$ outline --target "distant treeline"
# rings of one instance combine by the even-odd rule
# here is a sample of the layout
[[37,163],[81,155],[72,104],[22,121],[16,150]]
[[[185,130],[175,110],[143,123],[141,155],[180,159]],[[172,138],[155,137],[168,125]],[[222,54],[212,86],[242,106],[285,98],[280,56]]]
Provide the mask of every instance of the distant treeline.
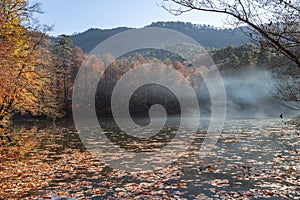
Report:
[[[145,27],[154,27],[167,28],[183,33],[197,41],[201,45],[206,48],[224,48],[230,45],[238,46],[246,43],[250,43],[249,39],[244,33],[248,29],[245,27],[234,29],[226,29],[216,28],[212,26],[208,25],[195,24],[184,22],[155,22]],[[84,52],[88,53],[95,47],[100,43],[106,39],[116,34],[120,33],[124,31],[130,30],[133,28],[123,27],[111,29],[102,29],[92,28],[84,32],[74,34],[71,36],[74,46],[81,47]]]
[[[263,86],[262,84],[268,85],[271,83],[265,81],[261,74],[270,74],[272,62],[274,62],[276,57],[270,53],[251,45],[246,44],[241,46],[229,46],[223,49],[213,50],[206,53],[200,51],[196,54],[194,49],[185,44],[181,46],[185,50],[184,54],[193,54],[194,56],[192,63],[179,56],[166,51],[160,50],[148,49],[141,51],[132,52],[115,60],[109,55],[102,57],[92,56],[87,58],[86,64],[93,67],[91,74],[103,72],[100,82],[98,84],[96,96],[96,109],[99,115],[111,115],[111,99],[112,93],[117,82],[125,73],[134,68],[147,63],[159,64],[163,64],[179,71],[191,85],[196,93],[202,113],[210,114],[210,99],[209,92],[203,79],[202,75],[209,72],[210,67],[203,57],[211,56],[222,74],[228,94],[228,101],[235,105],[236,109],[247,109],[258,105],[267,104],[272,105],[272,98],[267,91],[263,91],[265,94],[258,93],[258,88],[265,88],[270,86]],[[174,94],[166,88],[154,84],[150,84],[138,89],[131,98],[129,107],[132,114],[140,115],[147,114],[151,106],[155,104],[162,104],[166,109],[168,114],[180,114],[180,105]],[[234,92],[239,93],[239,87],[242,92],[240,94],[245,96],[252,92],[253,94],[253,103],[249,103],[242,97],[235,96]],[[85,91],[90,87],[88,82],[89,78],[85,77],[86,82],[82,85]],[[111,61],[111,65],[104,71],[104,66]],[[174,84],[183,84],[179,81],[174,80]],[[163,74],[169,72],[161,70],[159,73]],[[244,77],[253,79],[247,81]],[[231,78],[233,81],[226,81]],[[176,48],[180,48],[180,46],[176,45]],[[198,64],[194,67],[193,63]],[[134,78],[133,83],[137,80]],[[256,98],[257,102],[254,102]]]
[[[113,35],[129,29],[123,27],[109,30],[91,29],[83,33],[71,35],[61,35],[51,39],[47,34],[49,27],[40,25],[32,13],[39,12],[39,4],[30,5],[28,1],[5,1],[0,11],[0,66],[0,128],[9,125],[13,116],[41,116],[53,119],[71,114],[72,92],[78,70],[85,65],[91,66],[95,73],[101,73],[106,62],[116,59],[104,73],[98,87],[96,96],[97,104],[97,112],[110,113],[110,102],[109,98],[115,84],[125,72],[141,64],[148,63],[159,63],[167,65],[181,72],[191,84],[195,90],[203,107],[209,104],[207,91],[196,68],[203,70],[208,70],[205,62],[198,66],[193,66],[181,57],[168,52],[153,50],[142,50],[130,53],[120,58],[111,58],[110,54],[103,58],[92,56],[88,57],[87,53],[102,41]],[[230,46],[226,49],[220,49],[232,45],[242,45],[250,41],[242,34],[243,30],[218,29],[210,26],[178,22],[154,22],[148,27],[161,27],[168,28],[182,32],[193,38],[203,46],[208,48],[215,61],[222,73],[228,72],[232,73],[244,67],[263,66],[269,65],[269,55],[252,46],[246,45],[239,47]],[[162,103],[171,114],[180,112],[178,103],[173,94],[165,88],[158,89],[156,85],[149,85],[144,90],[140,89],[132,99],[132,109],[137,113],[142,113],[155,103]],[[195,50],[193,46],[182,44],[173,47],[189,56],[194,55],[194,60],[203,59],[203,52]],[[84,77],[87,82],[84,86],[88,90],[88,77]]]

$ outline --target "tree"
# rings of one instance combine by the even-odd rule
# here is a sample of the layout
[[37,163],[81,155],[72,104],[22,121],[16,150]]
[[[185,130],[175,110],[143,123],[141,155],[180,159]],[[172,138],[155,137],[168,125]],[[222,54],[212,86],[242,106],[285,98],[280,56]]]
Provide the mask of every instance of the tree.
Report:
[[225,0],[201,0],[203,1],[195,0],[164,0],[167,1],[171,1],[183,7],[169,9],[164,5],[166,9],[174,14],[178,15],[191,10],[195,10],[226,14],[232,17],[234,17],[229,19],[230,24],[238,25],[247,24],[251,29],[249,35],[254,39],[260,39],[259,41],[261,45],[270,47],[286,56],[296,64],[300,68],[299,48],[300,42],[299,40],[300,34],[299,26],[300,28],[300,4],[299,0],[290,1],[282,0],[277,1],[261,0],[235,0],[231,1]]
[[57,41],[54,46],[53,52],[54,56],[54,64],[56,68],[56,80],[57,96],[56,100],[58,104],[64,103],[65,105],[67,102],[69,97],[68,88],[68,84],[70,73],[69,74],[70,69],[70,65],[72,52],[72,42],[69,35],[68,35],[63,34],[59,36]]
[[38,4],[29,5],[28,0],[2,0],[0,3],[0,126],[5,126],[9,121],[10,116],[16,112],[28,113],[36,115],[42,114],[51,115],[55,115],[55,108],[52,103],[52,98],[50,90],[50,84],[51,70],[49,70],[49,52],[46,48],[48,43],[46,34],[44,33],[47,29],[41,28],[38,23],[33,23],[32,12],[40,12]]
[[242,66],[249,66],[253,64],[252,61],[253,63],[253,58],[250,51],[244,51],[241,57],[240,61]]
[[260,68],[265,68],[265,69],[271,66],[272,64],[272,54],[270,53],[271,52],[264,49],[261,49],[259,52],[257,60],[257,66]]
[[294,67],[294,66],[286,57],[282,56],[277,56],[274,62],[277,66],[277,67],[273,69],[275,75],[276,81],[277,79],[276,89],[272,91],[273,96],[278,99],[282,101],[280,102],[285,106],[293,110],[300,110],[300,72],[299,68]]
[[[280,78],[286,78],[293,79],[292,84],[285,87],[283,79],[279,80],[281,89],[276,93],[284,95],[277,96],[286,103],[289,101],[300,102],[299,92],[293,93],[293,91],[299,91],[300,89],[299,79],[300,73],[300,0],[295,0],[291,1],[285,0],[278,0],[274,1],[268,0],[164,0],[164,2],[171,2],[170,7],[165,4],[162,6],[173,14],[178,15],[193,10],[217,13],[221,13],[229,16],[228,21],[230,24],[238,26],[245,25],[249,26],[245,32],[251,39],[259,44],[264,49],[277,53],[280,58],[278,64],[280,68],[278,71]],[[285,91],[289,93],[289,95],[285,95]],[[286,98],[289,96],[293,97],[290,99]],[[292,90],[289,88],[291,87],[295,88]],[[175,9],[172,5],[176,5]]]
[[81,48],[76,46],[72,50],[72,52],[70,60],[70,68],[68,73],[69,73],[70,80],[68,83],[68,94],[70,94],[71,95],[73,91],[73,87],[77,74],[78,71],[84,61],[87,57],[87,55],[83,52]]
[[232,65],[234,67],[239,65],[240,63],[240,59],[233,53],[231,53],[229,59],[229,61],[228,61],[230,65]]

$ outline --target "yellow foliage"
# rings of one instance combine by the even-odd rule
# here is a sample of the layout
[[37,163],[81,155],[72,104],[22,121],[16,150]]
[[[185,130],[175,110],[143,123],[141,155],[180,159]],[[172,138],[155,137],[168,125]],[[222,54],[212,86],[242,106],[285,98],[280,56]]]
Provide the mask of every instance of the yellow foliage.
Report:
[[49,69],[49,51],[45,50],[44,46],[45,39],[45,35],[29,29],[23,25],[30,21],[28,17],[28,12],[31,12],[32,7],[29,7],[27,0],[2,0],[0,6],[1,6],[0,15],[0,70],[0,121],[9,114],[14,111],[27,112],[34,114],[38,114],[47,112],[49,107],[48,103],[51,102],[50,82],[49,80],[51,73]]

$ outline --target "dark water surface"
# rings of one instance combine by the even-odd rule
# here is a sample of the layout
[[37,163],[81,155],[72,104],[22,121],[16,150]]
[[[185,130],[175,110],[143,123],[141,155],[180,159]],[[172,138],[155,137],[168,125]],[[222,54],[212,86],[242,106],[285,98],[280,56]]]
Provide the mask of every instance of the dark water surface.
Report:
[[[15,130],[34,130],[37,134],[39,144],[35,147],[41,156],[40,161],[50,166],[52,171],[48,175],[50,180],[47,184],[24,193],[24,198],[34,197],[45,199],[51,195],[67,197],[100,199],[140,198],[161,199],[207,199],[211,198],[222,199],[268,198],[275,199],[288,198],[286,199],[300,198],[300,129],[294,125],[287,125],[276,119],[227,119],[223,131],[214,148],[204,160],[197,157],[203,153],[199,150],[204,139],[209,120],[201,120],[201,124],[190,147],[185,154],[169,165],[154,171],[131,173],[112,168],[99,158],[87,152],[79,137],[72,121],[64,121],[54,123],[36,122],[19,123]],[[126,134],[119,130],[111,120],[104,119],[100,122],[108,138],[119,147],[135,153],[152,151],[163,147],[169,143],[176,134],[180,119],[172,118],[159,134],[149,139],[140,140]],[[139,119],[142,124],[148,119]],[[98,140],[91,136],[91,141]],[[164,162],[162,159],[157,162]]]

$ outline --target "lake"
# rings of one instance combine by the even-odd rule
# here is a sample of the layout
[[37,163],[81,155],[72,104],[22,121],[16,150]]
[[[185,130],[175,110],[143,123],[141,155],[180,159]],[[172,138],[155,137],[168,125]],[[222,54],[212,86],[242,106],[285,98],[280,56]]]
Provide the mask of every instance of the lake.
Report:
[[[110,167],[104,159],[95,152],[88,152],[82,143],[72,121],[63,121],[54,123],[31,121],[17,125],[12,130],[15,136],[24,137],[22,145],[8,146],[4,148],[1,160],[2,165],[0,169],[1,189],[0,195],[3,199],[10,198],[34,198],[47,199],[51,197],[57,197],[82,199],[86,198],[97,199],[127,199],[131,198],[144,199],[228,199],[232,198],[249,199],[255,198],[288,199],[300,199],[300,128],[295,125],[285,124],[280,119],[227,119],[222,132],[214,147],[205,158],[199,158],[204,153],[199,149],[204,140],[209,120],[203,119],[188,149],[178,159],[167,165],[152,171],[132,172],[132,173]],[[122,132],[111,120],[103,119],[100,123],[107,138],[120,148],[125,149],[129,152],[150,154],[159,149],[168,145],[176,135],[180,119],[175,117],[168,121],[161,132],[150,139],[137,139]],[[106,143],[101,143],[101,139],[95,139],[95,134],[91,134],[89,141],[105,147]],[[115,152],[105,151],[105,157],[116,158]],[[147,119],[138,119],[137,124],[147,124]],[[9,158],[13,155],[19,155],[18,160]],[[145,160],[141,160],[136,166],[142,165]],[[155,162],[166,162],[162,158]],[[131,163],[118,163],[124,165]]]

